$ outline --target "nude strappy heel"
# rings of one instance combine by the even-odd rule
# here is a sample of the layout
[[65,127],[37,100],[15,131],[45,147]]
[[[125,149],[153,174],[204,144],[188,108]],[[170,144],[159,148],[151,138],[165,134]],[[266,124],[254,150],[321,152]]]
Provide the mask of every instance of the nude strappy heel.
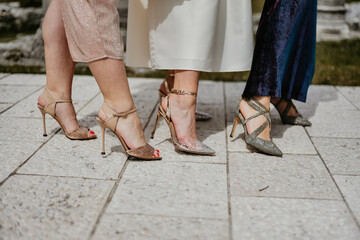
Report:
[[63,124],[59,118],[56,115],[55,108],[56,110],[56,104],[61,103],[72,103],[72,100],[67,100],[55,99],[47,89],[45,88],[42,94],[41,95],[44,100],[46,103],[45,107],[43,107],[38,103],[37,107],[38,107],[42,115],[43,121],[43,125],[44,131],[43,136],[47,136],[46,128],[45,115],[48,114],[54,118],[57,121],[61,128],[64,132],[66,137],[72,140],[84,140],[95,139],[97,136],[91,131],[92,136],[88,136],[89,128],[81,126],[77,129],[71,132],[67,132]]
[[[235,117],[232,130],[230,136],[233,137],[238,123],[241,122],[244,128],[245,142],[249,145],[255,148],[259,151],[272,155],[277,156],[282,156],[281,150],[274,144],[272,140],[268,141],[257,137],[263,131],[264,131],[267,126],[271,125],[270,109],[266,108],[263,104],[253,97],[249,98],[243,98],[243,100],[247,102],[247,104],[258,112],[252,116],[245,120],[244,116],[242,114],[239,109],[240,101],[237,105],[235,111]],[[250,135],[248,132],[246,123],[255,118],[260,116],[263,115],[266,119],[266,121],[254,131]]]
[[[153,140],[160,116],[164,118],[169,128],[171,135],[173,144],[177,150],[190,153],[202,155],[214,155],[215,151],[206,145],[199,141],[197,142],[195,147],[188,146],[181,143],[180,142],[177,137],[175,129],[175,125],[173,123],[171,119],[171,115],[170,104],[169,96],[168,94],[165,98],[167,102],[167,107],[166,112],[161,105],[161,101],[159,107],[157,116],[153,132],[152,131],[151,137]],[[172,89],[171,92],[172,94],[183,95],[187,95],[195,97],[197,97],[196,93],[189,92],[181,90]]]
[[158,160],[163,159],[159,155],[158,149],[154,155],[154,148],[148,144],[135,149],[130,149],[120,134],[116,130],[117,123],[120,118],[126,118],[128,115],[136,112],[136,109],[134,108],[126,112],[118,113],[111,109],[108,105],[104,103],[101,109],[102,109],[103,113],[107,116],[107,120],[105,121],[97,117],[97,121],[99,122],[102,132],[102,153],[100,154],[105,154],[105,132],[107,128],[114,132],[120,141],[124,149],[129,156],[139,159],[148,160]]
[[[160,87],[159,90],[159,102],[161,103],[163,98],[170,94],[171,91],[167,82],[165,78],[161,85],[164,85],[165,91]],[[196,110],[195,115],[196,121],[207,121],[213,118],[207,113]],[[172,73],[171,75],[170,73],[170,77],[174,78],[175,76],[176,75]]]

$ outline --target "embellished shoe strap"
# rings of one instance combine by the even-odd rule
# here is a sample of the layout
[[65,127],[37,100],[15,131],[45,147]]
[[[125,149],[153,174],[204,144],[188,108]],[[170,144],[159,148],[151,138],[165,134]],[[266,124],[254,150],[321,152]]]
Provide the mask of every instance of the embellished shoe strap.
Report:
[[[188,95],[190,96],[197,97],[197,94],[195,93],[182,90],[172,89],[171,92],[172,94],[181,95]],[[169,96],[168,94],[166,98],[167,104],[166,115],[169,120],[170,120],[171,111],[170,110],[170,101]]]
[[188,95],[192,96],[197,97],[197,93],[189,92],[190,91],[178,90],[173,88],[171,91],[171,93],[178,95]]

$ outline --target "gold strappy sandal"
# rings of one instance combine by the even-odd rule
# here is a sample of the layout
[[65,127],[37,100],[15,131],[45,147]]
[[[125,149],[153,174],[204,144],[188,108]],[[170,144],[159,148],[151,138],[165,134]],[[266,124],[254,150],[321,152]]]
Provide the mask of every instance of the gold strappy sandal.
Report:
[[[41,95],[45,102],[46,102],[46,107],[42,107],[38,102],[38,107],[42,115],[43,119],[43,125],[44,131],[43,136],[46,137],[47,135],[46,128],[45,115],[48,114],[50,115],[57,121],[61,128],[64,132],[66,137],[72,140],[84,140],[95,139],[97,136],[89,128],[81,126],[77,129],[71,132],[67,132],[63,124],[59,118],[56,115],[55,108],[56,110],[56,104],[61,103],[72,103],[72,100],[59,100],[54,98],[49,91],[45,88],[42,94]],[[89,136],[88,137],[88,133],[89,132],[93,135]]]
[[156,150],[156,154],[154,154],[154,148],[148,144],[135,149],[130,149],[120,134],[116,130],[116,128],[119,118],[126,118],[128,115],[136,112],[136,109],[134,108],[126,112],[117,113],[106,104],[104,103],[102,107],[103,113],[107,116],[107,120],[105,121],[97,117],[97,121],[99,122],[102,132],[102,153],[100,154],[105,154],[105,131],[108,127],[117,136],[121,143],[124,149],[129,156],[139,159],[148,160],[160,160],[162,159],[159,154],[159,150]]
[[[166,112],[161,105],[161,101],[158,111],[157,118],[155,124],[154,129],[151,135],[152,140],[154,138],[155,132],[161,115],[164,118],[169,128],[171,135],[173,143],[173,144],[177,150],[190,153],[202,155],[214,155],[215,151],[206,145],[199,141],[197,141],[196,146],[196,147],[187,146],[187,145],[180,143],[180,142],[177,137],[175,129],[175,125],[173,123],[171,119],[171,115],[170,104],[169,96],[168,94],[165,98],[167,101],[167,107]],[[189,92],[181,90],[172,89],[171,92],[172,94],[183,95],[189,95],[194,97],[198,97],[196,93]]]
[[[167,81],[165,78],[161,85],[165,86],[163,90],[160,86],[159,91],[159,102],[161,103],[163,98],[165,97],[171,92]],[[213,118],[211,116],[207,113],[196,110],[195,115],[196,121],[207,121]],[[174,78],[175,74],[171,73],[173,74],[170,74],[170,77]]]

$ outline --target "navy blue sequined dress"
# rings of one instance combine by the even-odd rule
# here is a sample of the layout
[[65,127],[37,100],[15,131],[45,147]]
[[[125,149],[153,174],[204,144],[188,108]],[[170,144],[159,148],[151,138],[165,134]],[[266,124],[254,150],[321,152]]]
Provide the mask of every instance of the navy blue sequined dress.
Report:
[[317,0],[266,0],[259,25],[256,37],[256,42],[251,72],[244,91],[243,96],[268,96],[279,97],[287,99],[293,99],[305,102],[308,89],[313,77],[315,68],[316,30],[317,6]]

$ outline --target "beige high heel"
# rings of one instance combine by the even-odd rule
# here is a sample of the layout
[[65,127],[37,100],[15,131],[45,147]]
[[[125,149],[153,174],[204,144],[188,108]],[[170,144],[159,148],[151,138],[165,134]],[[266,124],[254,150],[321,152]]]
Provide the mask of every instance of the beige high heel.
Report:
[[[206,145],[199,141],[197,142],[196,147],[191,147],[181,143],[178,139],[176,134],[175,127],[171,119],[171,115],[170,104],[169,96],[168,94],[165,98],[167,101],[167,107],[166,112],[161,105],[161,101],[159,107],[157,116],[153,132],[152,131],[151,137],[153,140],[160,116],[164,118],[169,128],[171,135],[173,144],[176,149],[180,151],[196,154],[205,155],[214,155],[215,151]],[[194,97],[198,97],[196,93],[189,92],[181,90],[172,89],[171,93],[173,94],[182,95],[189,95]]]
[[[45,117],[47,113],[48,114],[54,118],[58,123],[63,131],[66,137],[72,140],[85,140],[94,139],[97,137],[89,128],[81,126],[77,129],[71,132],[67,132],[63,124],[59,118],[57,117],[55,111],[57,102],[58,103],[72,103],[72,100],[67,100],[55,99],[47,89],[45,88],[41,96],[44,100],[46,102],[46,106],[42,107],[38,102],[37,106],[42,114],[43,121],[43,125],[44,131],[43,136],[47,137]],[[89,130],[92,135],[88,137],[88,135]]]
[[[165,78],[161,85],[163,85],[165,89],[165,92],[160,86],[159,91],[159,102],[161,103],[163,98],[170,94],[171,91],[167,81]],[[196,121],[207,121],[213,118],[211,116],[207,113],[196,110],[195,115]],[[175,74],[171,73],[173,74],[170,74],[170,77],[174,78]]]
[[116,131],[116,126],[119,118],[126,118],[128,115],[136,112],[136,109],[134,108],[126,112],[118,113],[111,109],[107,104],[103,103],[102,109],[103,113],[107,116],[107,120],[105,121],[97,117],[97,121],[99,122],[102,132],[102,153],[100,154],[105,154],[105,132],[108,127],[112,132],[114,132],[120,141],[124,149],[128,155],[138,159],[151,160],[160,160],[162,159],[159,154],[159,150],[156,150],[156,154],[154,154],[154,148],[148,144],[135,149],[130,149],[122,137],[119,132]]

